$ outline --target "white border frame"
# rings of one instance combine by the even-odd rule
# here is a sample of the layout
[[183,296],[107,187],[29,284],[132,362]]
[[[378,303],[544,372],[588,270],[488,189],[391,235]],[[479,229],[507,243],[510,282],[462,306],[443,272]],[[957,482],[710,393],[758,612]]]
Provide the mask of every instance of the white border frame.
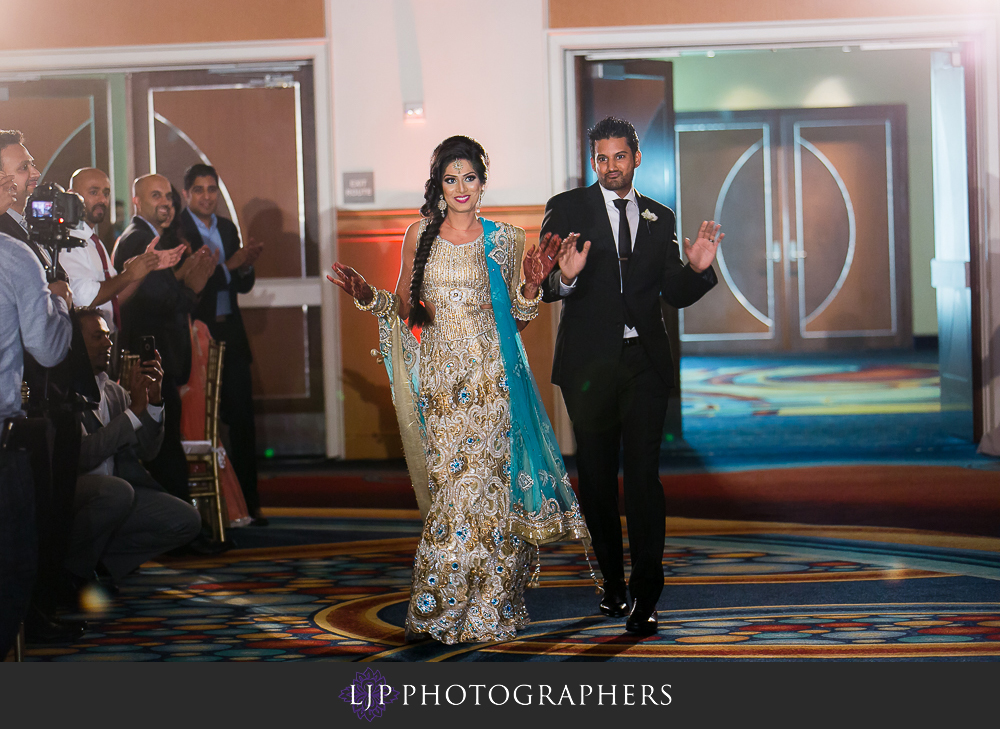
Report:
[[[314,77],[317,189],[319,225],[319,265],[321,273],[329,268],[336,256],[336,204],[334,184],[333,76],[332,53],[326,37],[302,40],[135,46],[7,52],[0,52],[0,80],[36,79],[44,76],[196,69],[243,64],[279,64],[284,61],[311,61]],[[342,371],[338,301],[332,286],[323,286],[321,276],[299,280],[301,289],[295,292],[288,291],[287,282],[279,282],[280,299],[294,299],[295,304],[313,304],[318,298],[321,308],[326,438],[326,456],[332,458],[344,457],[343,405],[340,396]],[[255,302],[267,300],[263,291],[256,291]],[[332,20],[328,14],[326,22],[328,31]]]
[[983,352],[981,385],[981,428],[984,434],[1000,426],[1000,353],[992,352],[993,333],[1000,325],[1000,296],[991,301],[992,282],[1000,282],[1000,50],[997,45],[1000,14],[906,18],[870,18],[752,23],[553,29],[548,30],[549,113],[552,163],[552,194],[565,189],[581,176],[575,146],[576,105],[573,59],[577,55],[621,53],[620,57],[666,57],[678,54],[680,50],[858,45],[875,43],[903,48],[920,44],[974,42],[979,53],[975,92],[976,164],[977,178],[969,195],[977,195],[980,236],[978,272],[980,326],[978,334]]

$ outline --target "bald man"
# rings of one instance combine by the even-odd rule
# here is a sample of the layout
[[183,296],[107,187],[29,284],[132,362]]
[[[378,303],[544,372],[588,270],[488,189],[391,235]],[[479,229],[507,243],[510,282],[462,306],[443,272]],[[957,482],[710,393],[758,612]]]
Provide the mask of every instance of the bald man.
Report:
[[115,268],[124,271],[124,264],[127,260],[144,252],[147,246],[162,233],[164,226],[171,217],[171,185],[167,178],[157,174],[149,174],[136,178],[132,187],[134,208],[136,212],[130,223],[116,243],[113,256]]
[[108,215],[111,191],[110,180],[104,172],[95,168],[81,168],[72,175],[68,189],[81,195],[85,203],[85,216],[75,236],[86,241],[86,246],[68,249],[60,257],[60,261],[70,280],[76,303],[82,306],[96,307],[101,310],[113,333],[120,328],[120,304],[130,297],[148,273],[161,267],[160,256],[154,250],[147,250],[124,262],[124,268],[120,273],[111,261],[111,256],[98,235],[98,228]]
[[[188,319],[199,299],[199,294],[215,265],[214,259],[207,267],[205,276],[197,282],[185,273],[197,257],[190,255],[178,269],[153,270],[144,278],[130,298],[121,305],[122,329],[120,339],[121,346],[132,353],[138,353],[141,337],[154,336],[156,348],[161,355],[163,372],[162,395],[165,404],[164,441],[157,456],[145,464],[152,475],[170,494],[188,500],[187,465],[180,438],[180,415],[181,405],[179,387],[187,382],[190,373],[191,355]],[[136,214],[115,245],[114,261],[116,268],[153,245],[160,245],[159,238],[167,221],[173,218],[171,187],[169,181],[161,175],[151,174],[137,178],[133,184],[133,198]]]

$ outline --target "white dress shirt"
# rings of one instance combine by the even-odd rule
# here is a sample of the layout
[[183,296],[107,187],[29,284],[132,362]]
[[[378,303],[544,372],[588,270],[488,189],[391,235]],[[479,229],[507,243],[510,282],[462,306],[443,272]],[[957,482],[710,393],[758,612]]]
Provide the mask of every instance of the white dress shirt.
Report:
[[[66,250],[60,254],[60,263],[69,277],[75,304],[82,306],[90,306],[98,294],[102,283],[106,280],[100,254],[96,247],[104,243],[95,243],[92,237],[96,231],[81,220],[78,237],[87,241],[87,245]],[[110,299],[97,307],[102,313],[111,330],[114,332],[113,307]],[[111,255],[104,250],[107,260],[109,278],[117,275]]]
[[[110,421],[109,405],[105,391],[105,387],[110,379],[106,372],[101,372],[96,375],[97,382],[101,397],[98,407],[94,412],[103,426],[107,426]],[[88,472],[89,475],[95,475],[114,476],[114,455],[111,455],[97,467]],[[155,406],[147,403],[147,412],[157,422],[162,422],[163,406]],[[139,430],[143,424],[131,409],[127,407],[125,411],[135,431]],[[81,424],[83,438],[88,435],[85,427]]]
[[[617,192],[609,190],[599,185],[600,190],[605,200],[605,205],[614,239],[616,248],[618,251],[618,244],[620,216],[618,208],[613,202],[619,198]],[[626,216],[628,221],[631,238],[629,245],[630,251],[634,248],[640,217],[639,207],[637,202],[635,190],[633,186],[623,199],[627,200],[626,209]],[[560,295],[565,297],[574,290],[577,282],[576,278],[568,285],[564,283],[560,277],[559,283]],[[624,329],[623,338],[630,338],[638,336],[637,330],[626,325]],[[623,282],[620,282],[620,289],[623,293]]]

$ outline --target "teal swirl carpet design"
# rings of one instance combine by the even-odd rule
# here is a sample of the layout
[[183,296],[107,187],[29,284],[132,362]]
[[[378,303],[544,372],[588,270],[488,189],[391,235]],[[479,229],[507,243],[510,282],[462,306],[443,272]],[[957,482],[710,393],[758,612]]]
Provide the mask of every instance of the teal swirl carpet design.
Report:
[[[998,660],[1000,650],[1000,540],[916,531],[669,519],[665,559],[666,585],[659,604],[660,632],[642,640],[623,633],[624,619],[608,620],[596,613],[597,598],[584,554],[575,543],[541,549],[540,585],[526,593],[532,624],[512,642],[445,646],[429,641],[405,643],[402,630],[418,521],[412,518],[369,518],[274,516],[271,528],[306,535],[298,545],[232,551],[217,558],[150,563],[127,579],[104,613],[90,614],[90,630],[76,644],[30,647],[28,661],[415,661],[516,660]],[[372,539],[353,539],[373,526]]]

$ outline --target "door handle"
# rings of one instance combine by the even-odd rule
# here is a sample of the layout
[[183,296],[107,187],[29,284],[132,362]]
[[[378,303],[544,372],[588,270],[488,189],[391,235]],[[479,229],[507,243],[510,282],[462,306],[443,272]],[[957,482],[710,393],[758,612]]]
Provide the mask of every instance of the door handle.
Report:
[[789,247],[789,257],[795,259],[803,259],[807,257],[807,255],[803,247],[796,241],[791,241]]
[[774,262],[780,262],[782,259],[782,249],[780,241],[773,241],[770,247],[770,253],[767,257],[767,260]]

